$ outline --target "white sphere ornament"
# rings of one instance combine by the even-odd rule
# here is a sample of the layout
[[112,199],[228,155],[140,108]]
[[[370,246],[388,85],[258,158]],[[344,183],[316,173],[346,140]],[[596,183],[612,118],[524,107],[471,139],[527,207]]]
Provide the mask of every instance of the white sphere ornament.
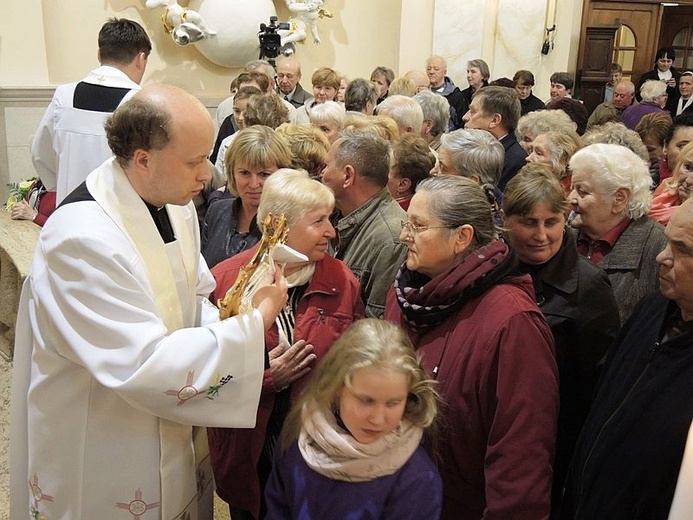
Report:
[[246,63],[259,57],[259,45],[258,34],[261,23],[269,23],[270,16],[276,16],[276,11],[272,0],[189,0],[188,8],[196,10],[205,20],[210,29],[217,31],[215,35],[198,41],[194,43],[199,52],[209,60],[218,65],[230,68],[242,68]]

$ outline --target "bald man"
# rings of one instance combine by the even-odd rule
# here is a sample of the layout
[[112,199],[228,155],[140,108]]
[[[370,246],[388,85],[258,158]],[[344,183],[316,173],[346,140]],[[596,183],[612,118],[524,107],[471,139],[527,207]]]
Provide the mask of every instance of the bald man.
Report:
[[254,426],[265,362],[263,336],[286,301],[286,283],[280,273],[255,296],[254,311],[222,321],[207,298],[216,284],[201,257],[196,213],[191,201],[209,178],[207,155],[213,143],[214,126],[207,110],[198,100],[178,88],[161,85],[143,89],[118,108],[106,124],[106,135],[114,157],[102,164],[64,201],[44,227],[20,301],[15,356],[11,439],[13,464],[11,477],[13,517],[121,519],[147,514],[145,518],[211,518],[211,471],[202,464],[207,440],[203,430],[199,449],[192,425],[247,427]]
[[293,57],[283,57],[277,60],[277,81],[279,90],[279,94],[297,109],[313,96],[306,91],[300,84],[301,76],[301,68],[298,60]]

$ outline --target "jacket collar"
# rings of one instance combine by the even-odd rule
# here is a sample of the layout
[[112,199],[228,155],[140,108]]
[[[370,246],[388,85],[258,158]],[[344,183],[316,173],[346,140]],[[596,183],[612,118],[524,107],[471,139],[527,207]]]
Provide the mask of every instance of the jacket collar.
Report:
[[380,190],[372,197],[358,208],[339,220],[336,227],[339,235],[339,245],[340,249],[345,248],[361,226],[367,221],[370,220],[373,215],[381,206],[389,201],[396,203],[386,187]]
[[546,284],[565,294],[571,294],[578,290],[578,253],[574,237],[571,230],[567,228],[566,229],[560,249],[553,257],[535,271],[533,269],[534,266],[522,263],[522,269],[531,273],[533,279],[538,298],[541,291],[541,285]]

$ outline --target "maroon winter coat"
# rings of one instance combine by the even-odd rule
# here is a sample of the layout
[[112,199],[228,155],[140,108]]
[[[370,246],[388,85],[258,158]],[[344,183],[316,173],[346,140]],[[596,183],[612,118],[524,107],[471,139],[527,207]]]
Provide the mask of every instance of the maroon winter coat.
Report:
[[[534,300],[534,292],[530,275],[523,275],[506,279],[466,302],[442,322],[429,328],[419,328],[406,322],[392,288],[388,295],[385,318],[402,326],[408,333],[426,368],[440,383],[439,390],[444,402],[440,410],[441,434],[439,442],[440,468],[444,490],[442,519],[467,520],[492,519],[537,520],[548,518],[559,399],[557,370],[552,333]],[[418,293],[420,305],[438,305],[463,285],[475,280],[473,272],[460,265],[457,273],[454,269],[426,283]]]
[[[265,439],[267,423],[274,405],[276,390],[269,369],[264,375],[255,429],[208,428],[208,434],[212,466],[219,496],[234,507],[250,511],[259,519],[260,512],[261,491],[257,468]],[[323,260],[316,263],[315,273],[298,305],[294,333],[294,342],[303,339],[313,345],[317,359],[312,366],[320,360],[338,337],[355,321],[363,317],[364,307],[360,297],[360,286],[353,273],[340,261],[326,255]],[[235,281],[241,268],[250,261],[258,246],[215,265],[212,272],[217,282],[217,287],[211,297],[213,302],[222,297]],[[276,324],[265,335],[265,345],[268,352],[279,344],[278,331]],[[291,397],[292,403],[308,381],[310,373],[291,384]]]

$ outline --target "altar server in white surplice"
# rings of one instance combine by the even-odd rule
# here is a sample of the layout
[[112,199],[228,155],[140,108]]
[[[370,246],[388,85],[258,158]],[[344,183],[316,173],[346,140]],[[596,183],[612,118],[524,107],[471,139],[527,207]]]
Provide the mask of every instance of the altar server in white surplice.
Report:
[[104,130],[104,122],[122,102],[139,90],[151,49],[151,42],[143,27],[133,20],[111,18],[103,25],[98,36],[98,59],[101,65],[92,71],[81,81],[58,86],[34,136],[31,149],[32,160],[39,177],[48,191],[56,191],[56,204],[60,204],[86,177],[89,173],[112,155],[107,142]]
[[42,231],[20,303],[15,352],[11,430],[11,518],[84,519],[211,519],[211,471],[205,459],[206,433],[190,426],[254,427],[265,364],[264,334],[286,302],[286,283],[280,271],[254,296],[254,311],[219,322],[217,310],[206,300],[215,283],[200,253],[199,228],[192,199],[209,179],[207,156],[213,144],[214,126],[206,108],[194,97],[175,87],[162,85],[145,88],[117,109],[106,125],[108,141],[115,155],[92,173],[58,208]]

